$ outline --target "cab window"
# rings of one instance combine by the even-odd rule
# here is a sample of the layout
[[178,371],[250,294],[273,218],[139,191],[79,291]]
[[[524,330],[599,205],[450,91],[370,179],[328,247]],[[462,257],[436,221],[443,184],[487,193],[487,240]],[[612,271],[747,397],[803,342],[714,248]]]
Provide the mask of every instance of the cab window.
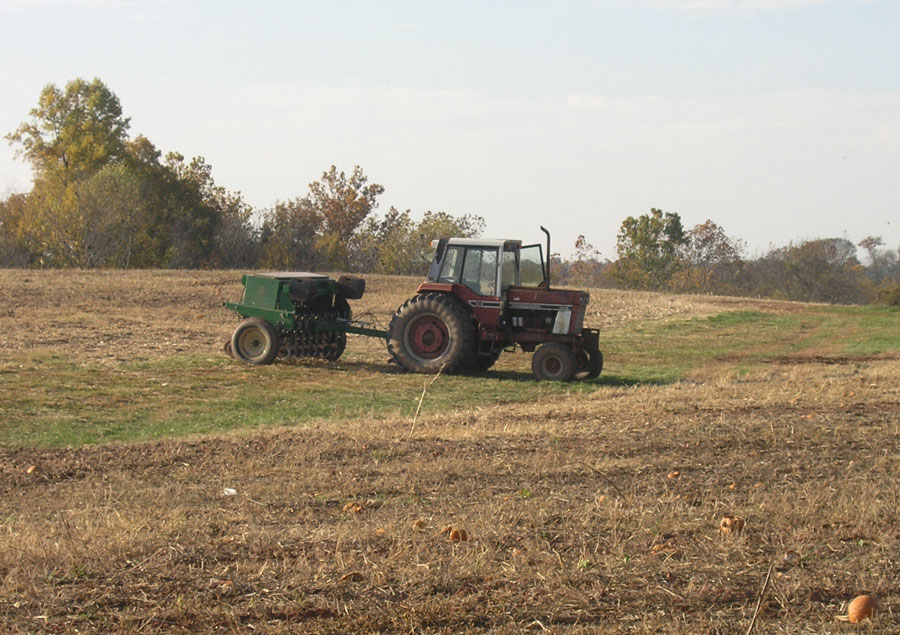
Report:
[[458,246],[450,246],[447,249],[441,272],[437,281],[444,283],[458,283],[460,276],[460,266],[462,262],[463,248]]
[[539,287],[544,281],[544,265],[542,257],[541,245],[531,245],[520,248],[520,284],[524,287]]
[[484,296],[496,296],[498,248],[485,248],[469,247],[466,252],[462,275],[462,282],[477,294]]
[[507,249],[502,252],[502,270],[501,279],[502,291],[505,292],[509,287],[518,285],[517,275],[519,270],[516,251]]

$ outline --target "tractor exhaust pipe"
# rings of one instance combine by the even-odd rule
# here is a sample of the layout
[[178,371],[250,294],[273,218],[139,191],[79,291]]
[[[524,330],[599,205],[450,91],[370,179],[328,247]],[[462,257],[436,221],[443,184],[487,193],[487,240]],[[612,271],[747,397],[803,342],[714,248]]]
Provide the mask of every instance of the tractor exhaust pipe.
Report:
[[550,238],[550,232],[544,227],[540,225],[540,229],[546,234],[547,240],[547,256],[546,260],[545,283],[546,287],[549,291],[550,287],[550,264],[551,256],[550,245],[551,247]]

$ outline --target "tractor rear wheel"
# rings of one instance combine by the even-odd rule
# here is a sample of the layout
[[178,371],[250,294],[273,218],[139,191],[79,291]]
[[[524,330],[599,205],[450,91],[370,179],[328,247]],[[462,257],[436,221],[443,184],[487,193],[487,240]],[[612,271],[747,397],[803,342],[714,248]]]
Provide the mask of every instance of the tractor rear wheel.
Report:
[[551,342],[543,345],[536,351],[532,358],[532,368],[534,376],[538,380],[560,381],[567,382],[573,379],[576,368],[576,358],[572,349],[562,343]]
[[448,373],[467,370],[471,362],[472,351],[475,347],[475,334],[471,318],[465,308],[455,298],[439,293],[421,293],[406,301],[394,314],[389,327],[388,348],[394,359],[404,368],[413,372],[430,373],[442,370]]
[[231,341],[231,351],[233,356],[240,361],[256,365],[264,365],[271,364],[279,353],[279,338],[275,329],[268,321],[258,318],[247,318],[242,321],[234,331]]

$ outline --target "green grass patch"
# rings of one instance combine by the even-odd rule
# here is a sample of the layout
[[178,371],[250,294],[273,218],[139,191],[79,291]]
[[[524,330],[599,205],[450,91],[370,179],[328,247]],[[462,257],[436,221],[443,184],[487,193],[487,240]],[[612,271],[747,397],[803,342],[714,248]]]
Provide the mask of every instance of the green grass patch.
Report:
[[737,311],[725,312],[705,318],[705,321],[716,326],[727,327],[757,323],[763,321],[770,316],[760,311],[748,310],[746,311]]
[[[350,354],[336,364],[292,361],[261,367],[244,365],[223,356],[174,356],[156,362],[144,361],[112,367],[99,364],[77,364],[52,356],[7,361],[0,369],[0,432],[3,446],[73,446],[111,441],[129,441],[279,425],[297,425],[314,420],[362,417],[413,416],[428,376],[401,373],[394,367]],[[601,385],[593,382],[564,384],[533,382],[523,366],[531,357],[520,354],[511,356],[497,372],[475,377],[445,376],[429,388],[424,411],[448,411],[483,405],[531,400],[559,394],[591,392]]]
[[881,307],[826,307],[812,305],[794,313],[766,313],[758,311],[726,312],[708,317],[636,324],[601,334],[601,341],[609,370],[633,382],[666,382],[678,380],[690,372],[718,364],[731,364],[739,370],[773,360],[810,355],[832,358],[876,355],[900,350],[900,310]]
[[[0,444],[7,446],[69,446],[190,435],[277,425],[299,425],[321,419],[412,417],[429,376],[406,374],[385,362],[386,354],[357,353],[351,347],[339,362],[287,361],[264,367],[245,366],[222,355],[174,355],[163,359],[114,364],[80,363],[47,352],[8,357],[0,366]],[[828,357],[862,357],[900,350],[900,309],[879,307],[808,307],[799,312],[778,314],[755,311],[728,312],[709,317],[642,322],[603,332],[600,339],[607,366],[598,380],[567,383],[536,382],[531,378],[529,353],[504,354],[494,369],[478,376],[444,376],[429,387],[423,412],[446,412],[493,404],[537,401],[562,395],[581,395],[609,387],[677,381],[691,373],[726,364],[739,371],[780,358],[805,355]]]
[[836,333],[842,344],[842,352],[849,355],[875,355],[886,352],[900,350],[900,307],[865,306],[867,307],[840,307],[835,310],[836,319],[840,319],[842,327],[849,331]]

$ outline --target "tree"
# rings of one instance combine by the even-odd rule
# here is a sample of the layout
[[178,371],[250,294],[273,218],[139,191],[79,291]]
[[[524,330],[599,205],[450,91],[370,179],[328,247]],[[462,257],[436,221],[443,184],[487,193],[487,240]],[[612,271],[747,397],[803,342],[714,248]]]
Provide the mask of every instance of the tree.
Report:
[[[474,238],[480,236],[486,223],[480,215],[464,214],[457,217],[442,211],[435,212],[427,210],[419,222],[406,229],[400,238],[394,240],[392,246],[386,246],[381,251],[378,268],[381,272],[411,275],[423,275],[427,272],[432,240],[455,237],[462,238]],[[391,253],[395,248],[398,253]]]
[[355,232],[363,221],[377,205],[376,199],[385,189],[379,184],[365,185],[369,181],[359,166],[355,166],[349,178],[342,170],[339,174],[334,164],[330,169],[323,173],[321,180],[309,184],[309,201],[312,208],[321,219],[322,227],[321,232],[317,239],[317,251],[325,268],[332,269],[347,269],[350,261],[348,248]]
[[124,173],[101,172],[125,157],[129,120],[123,117],[118,98],[97,78],[90,82],[79,79],[69,82],[63,91],[50,83],[42,90],[37,107],[30,111],[30,119],[6,136],[10,144],[17,147],[16,153],[31,163],[34,173],[34,186],[21,202],[22,212],[18,232],[38,261],[53,266],[94,266],[107,259],[107,243],[114,240],[122,244],[122,236],[108,237],[121,229],[118,216],[126,212],[115,206],[122,200],[102,193],[112,187],[124,196],[124,188],[133,189]]
[[16,226],[16,235],[33,255],[29,260],[39,262],[42,266],[91,268],[100,267],[129,267],[134,265],[137,237],[148,216],[147,201],[143,194],[139,180],[126,165],[120,163],[107,165],[88,177],[65,186],[55,178],[37,180],[29,193],[9,201],[17,213],[17,219],[10,218],[10,224]]
[[605,262],[600,260],[601,252],[589,243],[584,235],[579,235],[575,242],[575,252],[574,259],[570,262],[560,264],[560,268],[566,271],[559,271],[559,278],[554,271],[554,279],[565,279],[567,284],[594,287],[600,286],[604,283],[605,271],[609,265],[609,261]]
[[650,290],[663,290],[679,266],[679,252],[687,240],[678,213],[663,213],[660,209],[652,208],[649,214],[626,218],[622,223],[617,240],[617,249],[618,259],[615,264],[614,275],[621,283],[630,288]]
[[371,217],[360,227],[352,242],[353,264],[356,271],[374,271],[379,273],[403,275],[423,275],[427,269],[427,257],[432,239],[455,237],[477,237],[484,227],[484,218],[467,213],[457,218],[446,212],[426,211],[421,220],[415,223],[409,210],[401,212],[393,206],[383,218]]
[[43,267],[68,267],[75,266],[79,249],[77,233],[70,230],[70,217],[73,213],[74,188],[66,188],[58,178],[36,180],[32,189],[25,197],[22,212],[20,232],[27,242],[37,261]]
[[392,274],[410,274],[417,254],[421,252],[421,239],[415,236],[415,225],[411,218],[410,210],[400,212],[397,208],[392,206],[383,218],[371,217],[367,218],[354,237],[351,258],[353,269],[360,272],[372,272]]
[[868,236],[857,245],[866,250],[869,263],[865,270],[866,276],[872,284],[871,295],[875,302],[896,306],[900,304],[900,250],[884,249],[884,240],[880,237]]
[[30,111],[31,118],[6,137],[20,155],[33,164],[35,186],[17,205],[21,212],[15,223],[17,240],[26,247],[32,260],[50,266],[194,267],[235,262],[238,253],[245,253],[254,239],[249,222],[251,211],[239,194],[233,194],[214,184],[211,168],[201,156],[186,163],[181,154],[170,153],[162,163],[160,153],[146,137],[128,138],[129,119],[123,116],[118,98],[98,78],[90,82],[77,78],[61,90],[51,84],[42,89],[38,106]]
[[64,91],[49,83],[41,92],[38,106],[30,111],[31,119],[6,136],[11,145],[18,145],[17,154],[31,162],[37,178],[45,178],[54,173],[65,184],[85,178],[109,163],[124,157],[130,120],[122,116],[122,109],[118,99],[103,82],[95,78],[91,83],[79,78],[67,83]]
[[358,228],[350,242],[350,265],[353,270],[361,272],[372,271],[379,273],[403,275],[423,275],[427,269],[427,257],[432,239],[444,237],[474,237],[480,234],[484,226],[484,219],[478,216],[467,214],[457,217],[447,213],[427,211],[421,220],[414,222],[410,210],[400,211],[394,206],[383,217],[371,216]]
[[435,212],[429,211],[425,212],[424,216],[417,226],[415,231],[421,236],[424,242],[423,246],[428,246],[433,239],[457,237],[464,238],[472,238],[480,236],[484,230],[485,222],[483,217],[473,214],[464,214],[458,217],[442,211]]
[[281,202],[263,213],[259,232],[260,262],[263,266],[277,268],[299,268],[317,270],[344,270],[400,274],[420,274],[424,264],[423,257],[432,238],[455,236],[468,237],[478,235],[485,225],[481,217],[468,214],[456,217],[444,212],[426,212],[419,223],[413,221],[410,210],[401,211],[393,207],[382,217],[371,214],[384,187],[376,184],[367,185],[368,180],[357,165],[349,177],[332,166],[319,181],[310,184],[309,195],[286,202]]
[[856,249],[853,243],[843,238],[830,238],[813,240],[772,250],[763,258],[753,263],[748,263],[753,284],[752,293],[791,300],[836,303],[850,303],[865,302],[868,298],[863,269],[856,257]]
[[257,231],[252,222],[254,209],[243,198],[240,193],[225,192],[223,188],[223,193],[216,199],[219,215],[219,221],[213,238],[214,248],[209,264],[221,268],[248,268],[256,266],[259,255],[259,247]]
[[217,199],[224,191],[216,186],[212,176],[212,168],[203,157],[195,157],[187,164],[180,153],[167,153],[165,167],[158,189],[163,198],[159,206],[164,213],[162,220],[166,231],[164,240],[167,246],[162,258],[162,266],[177,268],[195,268],[209,263],[215,245],[214,238],[219,228],[221,217]]
[[137,239],[148,215],[139,180],[125,164],[110,164],[71,187],[74,193],[73,212],[63,229],[71,236],[70,243],[77,247],[71,255],[71,265],[82,268],[110,267],[125,268],[131,267],[135,254]]
[[721,227],[709,219],[687,232],[680,256],[684,265],[674,274],[671,285],[673,289],[684,292],[697,292],[727,294],[738,292],[742,263],[742,255],[745,247],[742,240],[729,238]]
[[866,251],[869,263],[866,269],[866,274],[874,283],[881,283],[886,280],[900,283],[900,250],[883,249],[884,242],[881,237],[868,236],[857,244]]
[[25,212],[27,197],[22,194],[14,194],[0,201],[0,267],[25,267],[39,257],[32,250],[27,235],[24,230]]
[[157,244],[158,259],[167,266],[183,266],[246,267],[255,266],[258,255],[257,231],[252,222],[253,211],[240,192],[232,192],[216,184],[212,174],[212,168],[203,157],[195,157],[188,163],[180,153],[168,153],[162,165],[159,160],[159,153],[148,140],[140,136],[129,148],[130,161],[147,179],[148,196],[154,198],[154,207],[157,211],[153,234],[162,238]]
[[262,224],[259,232],[260,254],[260,265],[268,268],[284,270],[317,269],[316,242],[321,234],[322,220],[307,197],[299,197],[290,201],[278,202],[271,209],[263,211]]

